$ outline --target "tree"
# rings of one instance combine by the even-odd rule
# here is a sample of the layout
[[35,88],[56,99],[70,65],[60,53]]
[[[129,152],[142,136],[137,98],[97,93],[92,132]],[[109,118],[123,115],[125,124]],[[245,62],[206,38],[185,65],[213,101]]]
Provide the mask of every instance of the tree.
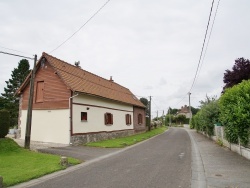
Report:
[[193,118],[193,120],[191,120],[192,127],[195,127],[197,131],[202,131],[206,132],[209,136],[213,135],[214,128],[214,124],[218,122],[219,120],[219,110],[218,99],[217,101],[216,97],[210,97],[206,96],[206,98],[204,101],[200,101],[201,106],[200,106],[201,108]]
[[191,110],[193,117],[196,113],[197,115],[197,113],[200,109],[199,108],[195,108],[191,106]]
[[18,124],[18,120],[19,102],[19,97],[15,95],[16,92],[24,81],[30,71],[29,68],[30,68],[28,60],[24,59],[23,59],[18,63],[18,67],[13,70],[11,75],[11,79],[10,79],[7,81],[6,82],[7,86],[4,89],[4,93],[2,93],[2,95],[4,103],[4,108],[10,112],[10,126],[12,127]]
[[5,102],[3,97],[1,95],[0,97],[0,110],[3,109],[4,109],[4,104]]
[[178,123],[183,124],[186,120],[186,116],[181,114],[182,115],[178,115],[175,117],[176,123]]
[[149,116],[149,103],[148,99],[144,98],[140,98],[140,100],[146,107],[146,116]]
[[250,79],[250,62],[248,59],[244,59],[243,57],[235,60],[235,64],[232,69],[233,70],[226,70],[225,74],[224,72],[224,76],[223,80],[225,84],[225,85],[223,88],[223,90],[222,92],[223,94],[226,88],[230,88],[237,84],[242,82],[242,80],[246,80]]
[[[173,108],[173,110],[170,106],[170,114],[175,115],[177,114],[178,110],[179,109]],[[168,111],[168,113],[169,113],[169,112]]]
[[225,134],[228,141],[232,143],[238,143],[239,140],[243,145],[247,145],[249,143],[250,133],[250,80],[246,81],[247,80],[243,81],[239,84],[225,90],[225,92],[221,97],[219,102],[220,112],[220,119],[223,126],[225,126]]

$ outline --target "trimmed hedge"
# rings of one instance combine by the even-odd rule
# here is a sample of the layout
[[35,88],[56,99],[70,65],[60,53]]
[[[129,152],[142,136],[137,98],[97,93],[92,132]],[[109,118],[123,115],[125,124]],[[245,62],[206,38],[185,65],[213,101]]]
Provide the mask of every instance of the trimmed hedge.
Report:
[[10,125],[10,115],[9,111],[8,111],[4,109],[2,110],[0,110],[0,138],[5,138],[5,137],[8,133]]
[[240,141],[243,145],[247,145],[249,141],[250,133],[250,80],[246,81],[244,80],[239,84],[232,87],[233,88],[226,89],[225,93],[220,97],[219,105],[220,109],[220,120],[224,127],[225,125],[225,135],[228,141],[232,143],[237,143]]

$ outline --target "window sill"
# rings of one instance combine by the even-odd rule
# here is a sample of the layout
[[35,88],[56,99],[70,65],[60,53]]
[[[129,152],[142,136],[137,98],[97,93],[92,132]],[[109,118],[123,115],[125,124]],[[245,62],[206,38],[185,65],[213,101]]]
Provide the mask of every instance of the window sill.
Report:
[[112,126],[114,124],[104,124],[107,126]]
[[87,120],[81,120],[81,122],[87,122]]

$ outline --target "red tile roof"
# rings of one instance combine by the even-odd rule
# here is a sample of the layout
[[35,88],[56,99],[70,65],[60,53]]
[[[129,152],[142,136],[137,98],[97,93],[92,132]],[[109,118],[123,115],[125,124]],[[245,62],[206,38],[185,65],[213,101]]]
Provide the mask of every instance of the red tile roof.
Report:
[[134,95],[130,90],[112,81],[103,78],[84,70],[80,68],[65,62],[50,55],[44,52],[37,65],[41,62],[42,58],[46,58],[46,60],[50,63],[64,83],[66,84],[68,88],[75,92],[79,92],[88,94],[105,98],[125,103],[135,105],[133,106],[145,107]]

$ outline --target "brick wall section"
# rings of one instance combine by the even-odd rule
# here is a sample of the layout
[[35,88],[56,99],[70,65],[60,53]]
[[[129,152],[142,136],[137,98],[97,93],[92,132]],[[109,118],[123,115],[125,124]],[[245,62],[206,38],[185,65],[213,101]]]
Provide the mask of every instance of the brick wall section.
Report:
[[[135,133],[144,132],[146,131],[146,123],[145,110],[144,108],[134,107],[133,112],[134,110],[133,117],[134,115],[133,120],[133,121]],[[138,115],[141,114],[142,114],[142,120],[143,120],[142,124],[138,124]]]
[[[47,62],[45,62],[44,66],[38,68],[35,78],[34,87],[33,108],[34,109],[65,109],[69,108],[69,97],[71,96],[71,92],[59,77],[51,65]],[[43,102],[36,102],[37,82],[38,82],[43,80],[44,84],[43,97]],[[23,96],[22,106],[22,110],[27,110],[28,106],[29,92],[29,85],[27,85],[22,94]]]

